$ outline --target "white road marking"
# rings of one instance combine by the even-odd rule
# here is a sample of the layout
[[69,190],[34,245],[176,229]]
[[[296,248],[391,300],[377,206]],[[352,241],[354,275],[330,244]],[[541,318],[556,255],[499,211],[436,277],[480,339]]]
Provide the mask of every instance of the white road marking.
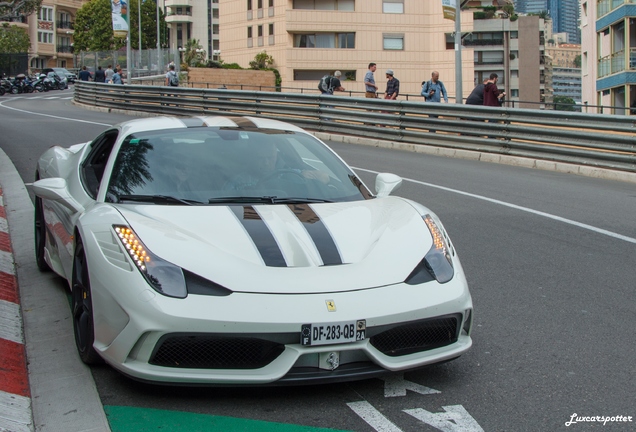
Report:
[[0,271],[8,274],[15,275],[13,256],[13,254],[9,252],[3,251],[0,250]]
[[424,395],[441,393],[440,391],[409,381],[405,380],[403,374],[401,375],[392,375],[381,378],[385,381],[384,392],[384,397],[395,397],[406,396],[408,390]]
[[360,401],[358,402],[352,402],[347,404],[351,409],[377,432],[402,432],[402,430],[395,425],[382,414],[378,411],[367,401]]
[[465,409],[462,405],[454,405],[452,406],[445,406],[441,407],[447,412],[436,413],[432,413],[421,408],[404,410],[403,411],[408,414],[427,424],[436,428],[444,432],[485,432],[470,414]]
[[[558,221],[585,229],[624,241],[636,244],[636,238],[626,236],[600,228],[544,212],[487,197],[458,190],[412,179],[407,178],[403,178],[403,180],[422,185],[478,199],[500,205],[529,213]],[[362,168],[354,168],[354,169],[371,173],[379,174],[379,172]]]
[[31,414],[31,399],[23,396],[0,391],[0,431],[23,432],[33,432],[34,429]]
[[64,117],[40,113],[19,109],[12,107],[5,106],[4,103],[14,99],[9,99],[4,101],[0,102],[0,107],[7,109],[28,114],[37,115],[56,119],[77,122],[90,124],[104,126],[108,127],[112,124],[107,124],[96,122]]
[[12,341],[16,343],[23,344],[24,340],[22,329],[22,322],[20,314],[20,305],[15,303],[9,302],[4,300],[0,300],[0,338],[3,339]]

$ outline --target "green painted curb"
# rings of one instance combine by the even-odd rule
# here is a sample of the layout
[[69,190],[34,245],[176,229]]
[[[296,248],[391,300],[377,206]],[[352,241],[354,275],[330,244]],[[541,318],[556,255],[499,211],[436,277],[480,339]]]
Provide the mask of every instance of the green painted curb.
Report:
[[217,431],[246,432],[349,432],[340,430],[271,422],[239,418],[184,412],[121,406],[103,406],[112,432],[204,432]]

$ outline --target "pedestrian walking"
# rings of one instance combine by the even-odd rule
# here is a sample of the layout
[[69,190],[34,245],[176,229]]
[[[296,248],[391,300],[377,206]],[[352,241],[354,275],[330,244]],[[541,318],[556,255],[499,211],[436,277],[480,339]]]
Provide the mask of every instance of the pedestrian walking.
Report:
[[169,71],[166,74],[165,81],[165,85],[168,86],[175,86],[175,87],[179,86],[179,79],[177,74],[175,70],[175,67],[172,63],[169,67]]
[[111,80],[113,84],[123,84],[123,82],[121,74],[121,69],[117,69],[114,73]]
[[378,86],[375,84],[374,73],[376,71],[377,67],[376,63],[369,63],[367,72],[364,77],[365,91],[365,98],[377,98]]

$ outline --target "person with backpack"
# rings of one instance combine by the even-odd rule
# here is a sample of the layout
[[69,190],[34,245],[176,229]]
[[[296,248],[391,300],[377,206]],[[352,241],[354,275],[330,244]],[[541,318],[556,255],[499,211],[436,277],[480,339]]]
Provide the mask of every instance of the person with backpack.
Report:
[[441,98],[443,97],[445,102],[448,103],[448,95],[443,82],[439,80],[439,72],[435,71],[432,74],[431,80],[422,83],[422,89],[421,94],[425,99],[426,102],[441,102]]
[[327,75],[323,76],[319,82],[318,87],[322,95],[333,95],[334,91],[346,91],[342,85],[340,80],[341,72],[336,70],[333,76]]
[[175,86],[175,87],[179,86],[179,80],[178,75],[175,71],[175,67],[173,63],[169,66],[169,70],[166,75],[165,84],[167,86]]

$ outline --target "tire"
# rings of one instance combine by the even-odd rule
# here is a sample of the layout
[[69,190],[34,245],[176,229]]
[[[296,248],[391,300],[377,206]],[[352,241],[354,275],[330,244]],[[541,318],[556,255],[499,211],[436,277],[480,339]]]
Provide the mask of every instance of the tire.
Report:
[[39,270],[43,272],[51,271],[50,267],[46,262],[44,258],[45,254],[46,236],[46,228],[44,218],[43,206],[42,199],[36,196],[35,199],[34,232],[35,246],[36,262]]
[[35,85],[34,89],[38,91],[38,92],[42,92],[45,91],[44,88],[44,86],[40,84],[36,84],[38,85]]
[[12,87],[11,89],[11,93],[14,94],[18,94],[19,92],[19,88],[17,87]]
[[90,365],[102,363],[103,361],[93,346],[94,340],[94,328],[92,299],[89,274],[85,252],[81,238],[78,235],[74,254],[72,280],[72,306],[73,326],[77,351],[82,361],[86,364]]
[[3,96],[6,92],[7,91],[3,88],[5,87],[0,87],[0,96]]

